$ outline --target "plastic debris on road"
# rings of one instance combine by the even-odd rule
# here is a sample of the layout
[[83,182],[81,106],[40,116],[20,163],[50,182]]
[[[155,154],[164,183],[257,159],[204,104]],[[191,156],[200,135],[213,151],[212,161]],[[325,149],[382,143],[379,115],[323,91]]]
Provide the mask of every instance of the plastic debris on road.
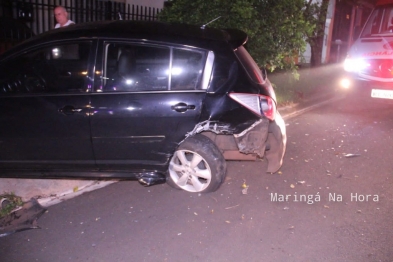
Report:
[[354,154],[348,153],[350,154],[345,154],[344,157],[348,158],[357,157],[361,155],[359,154]]

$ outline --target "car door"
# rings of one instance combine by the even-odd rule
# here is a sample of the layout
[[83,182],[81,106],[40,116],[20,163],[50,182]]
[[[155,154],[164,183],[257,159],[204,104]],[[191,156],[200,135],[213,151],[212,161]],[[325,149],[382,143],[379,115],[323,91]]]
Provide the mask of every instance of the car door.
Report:
[[111,170],[165,168],[169,158],[177,146],[195,126],[199,119],[203,101],[206,91],[201,88],[201,78],[206,54],[202,51],[177,48],[173,48],[166,46],[132,43],[124,43],[107,41],[102,44],[102,64],[97,64],[97,68],[102,68],[102,73],[92,96],[91,132],[95,157],[99,168]]
[[90,107],[90,87],[92,82],[89,77],[92,73],[89,64],[94,65],[94,52],[96,43],[90,41],[74,42],[50,43],[21,52],[0,63],[0,167],[2,171],[19,169],[28,170],[63,170],[94,169],[95,165],[90,137],[89,113]]

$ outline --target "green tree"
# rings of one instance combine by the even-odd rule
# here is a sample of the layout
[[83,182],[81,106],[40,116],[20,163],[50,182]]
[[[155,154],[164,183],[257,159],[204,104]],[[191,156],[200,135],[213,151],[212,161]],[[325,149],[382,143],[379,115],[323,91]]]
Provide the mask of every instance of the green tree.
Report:
[[191,24],[203,25],[213,20],[218,17],[221,17],[207,26],[218,28],[237,28],[246,32],[249,37],[247,47],[253,57],[260,66],[267,66],[273,71],[276,67],[283,68],[295,68],[295,59],[292,59],[304,51],[306,44],[306,36],[315,28],[304,16],[304,0],[215,0],[208,1],[204,0],[172,0],[163,10],[160,14],[159,19],[163,21],[174,22],[181,22]]
[[311,59],[310,63],[312,67],[318,66],[322,64],[322,55],[323,43],[325,35],[325,26],[329,1],[330,0],[323,0],[319,3],[314,0],[305,0],[305,6],[303,14],[305,19],[308,23],[313,25],[313,30],[306,32],[307,37],[307,41],[311,48]]
[[296,61],[294,58],[298,58],[304,52],[306,44],[306,35],[313,30],[314,26],[304,19],[303,11],[304,5],[304,0],[261,0],[256,2],[257,16],[254,18],[260,22],[258,33],[250,42],[251,49],[263,51],[263,56],[259,57],[259,62],[266,61],[268,65],[276,66],[280,68],[288,68],[288,66],[292,68]]

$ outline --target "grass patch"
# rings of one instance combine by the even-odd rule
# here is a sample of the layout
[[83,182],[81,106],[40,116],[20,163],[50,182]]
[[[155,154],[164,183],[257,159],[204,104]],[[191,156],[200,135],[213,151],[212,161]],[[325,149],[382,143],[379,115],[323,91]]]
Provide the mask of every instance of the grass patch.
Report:
[[328,92],[332,92],[338,87],[338,79],[343,70],[341,64],[328,64],[316,68],[312,68],[305,66],[297,70],[298,77],[290,71],[275,71],[267,76],[272,83],[276,93],[278,104],[280,106],[290,105],[301,101],[308,98],[315,93]]
[[23,205],[23,203],[22,198],[17,196],[13,193],[5,193],[0,195],[1,206],[0,207],[0,218],[2,218],[6,216],[12,212],[15,209]]

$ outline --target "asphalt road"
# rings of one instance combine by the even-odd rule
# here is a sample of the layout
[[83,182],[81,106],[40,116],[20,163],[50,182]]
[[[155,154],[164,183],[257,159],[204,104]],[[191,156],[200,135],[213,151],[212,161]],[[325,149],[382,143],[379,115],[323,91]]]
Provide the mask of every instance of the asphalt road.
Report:
[[[393,261],[393,231],[392,226],[393,208],[393,168],[392,153],[393,105],[366,105],[359,102],[341,100],[287,120],[288,144],[285,162],[280,174],[270,175],[264,173],[266,162],[229,162],[227,179],[222,187],[216,192],[204,195],[187,193],[173,189],[166,185],[160,185],[147,188],[142,187],[136,182],[119,182],[53,206],[37,221],[41,228],[17,233],[0,239],[0,258],[1,262],[46,261],[284,261]],[[248,185],[247,194],[242,194],[243,181]]]

